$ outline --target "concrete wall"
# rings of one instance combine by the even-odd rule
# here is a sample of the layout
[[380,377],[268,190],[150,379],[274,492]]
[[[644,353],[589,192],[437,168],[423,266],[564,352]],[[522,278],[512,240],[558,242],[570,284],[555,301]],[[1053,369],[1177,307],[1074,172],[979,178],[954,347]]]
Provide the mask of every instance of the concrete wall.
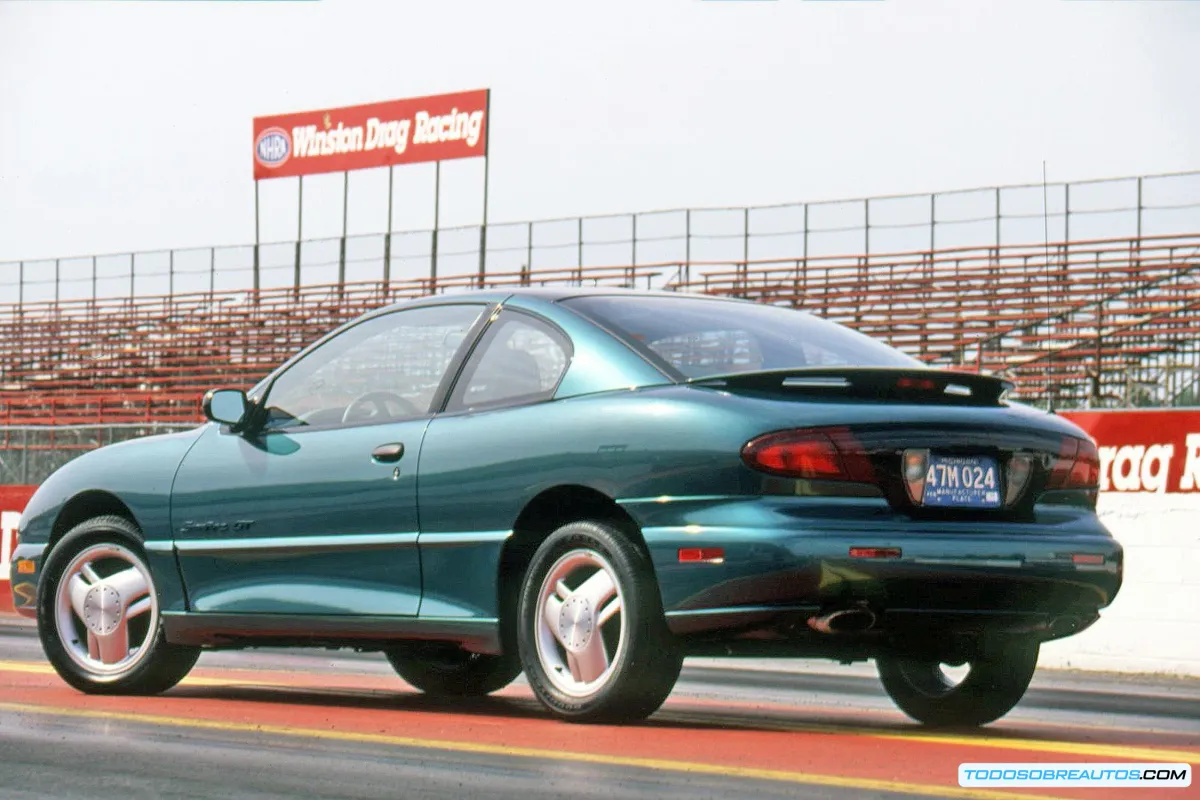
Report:
[[1200,494],[1101,492],[1098,509],[1102,519],[1124,547],[1126,560],[1124,584],[1114,603],[1091,628],[1071,638],[1044,645],[1040,666],[1119,672],[1160,673],[1200,677]]

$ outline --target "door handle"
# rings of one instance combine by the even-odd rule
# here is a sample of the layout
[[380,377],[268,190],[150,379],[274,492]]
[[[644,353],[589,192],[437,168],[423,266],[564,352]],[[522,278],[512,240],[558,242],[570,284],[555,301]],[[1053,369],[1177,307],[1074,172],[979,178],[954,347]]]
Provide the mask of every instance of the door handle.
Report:
[[403,457],[405,449],[403,443],[390,443],[376,447],[372,453],[372,459],[381,463],[393,463],[397,462]]

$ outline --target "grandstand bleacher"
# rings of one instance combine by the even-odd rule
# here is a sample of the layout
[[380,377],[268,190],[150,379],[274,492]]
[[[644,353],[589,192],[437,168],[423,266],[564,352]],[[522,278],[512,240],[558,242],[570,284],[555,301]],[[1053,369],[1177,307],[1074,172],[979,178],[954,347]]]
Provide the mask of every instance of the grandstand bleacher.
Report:
[[1001,374],[1014,382],[1018,399],[1037,402],[1051,396],[1059,407],[1121,405],[1144,401],[1168,405],[1193,396],[1200,376],[1200,233],[1016,246],[974,247],[918,252],[745,261],[703,262],[465,274],[385,283],[378,281],[266,289],[0,305],[0,427],[192,423],[200,420],[199,397],[213,386],[249,387],[279,363],[332,328],[364,312],[403,298],[470,288],[549,284],[643,286],[656,282],[664,288],[746,298],[804,309],[879,337],[933,365]]

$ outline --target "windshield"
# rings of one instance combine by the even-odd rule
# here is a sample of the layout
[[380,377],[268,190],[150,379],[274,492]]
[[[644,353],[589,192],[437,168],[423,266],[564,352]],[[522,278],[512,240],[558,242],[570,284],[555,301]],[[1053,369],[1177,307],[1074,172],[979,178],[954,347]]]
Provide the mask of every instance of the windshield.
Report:
[[878,341],[843,326],[794,309],[755,303],[681,295],[677,296],[586,296],[567,299],[563,304],[601,325],[659,364],[673,369],[678,375],[690,379],[729,374],[789,368],[856,367],[925,368],[924,363]]

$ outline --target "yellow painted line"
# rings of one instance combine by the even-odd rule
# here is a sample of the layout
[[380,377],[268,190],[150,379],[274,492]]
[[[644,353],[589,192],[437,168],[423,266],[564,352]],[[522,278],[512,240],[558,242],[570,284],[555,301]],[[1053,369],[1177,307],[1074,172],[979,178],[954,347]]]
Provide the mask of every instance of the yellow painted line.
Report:
[[[812,733],[870,738],[878,740],[937,744],[953,746],[1109,758],[1137,762],[1195,763],[1200,761],[1200,750],[1183,750],[1125,745],[979,735],[975,736],[936,733],[917,730],[894,733],[869,728],[803,723],[793,724],[762,721],[729,721],[730,727],[788,733]],[[181,685],[220,687],[239,686],[291,689],[303,688],[291,684],[256,680],[235,680],[188,676]],[[0,660],[0,672],[19,672],[35,674],[56,674],[50,665],[29,662]],[[711,721],[703,718],[703,713],[692,710],[668,709],[672,716]]]
[[[793,725],[766,722],[748,721],[723,723],[746,729],[782,732],[811,733],[860,737],[889,741],[915,742],[956,746],[1113,758],[1130,761],[1156,761],[1193,763],[1200,760],[1200,751],[1178,750],[1135,746],[1009,737],[942,734],[917,730],[894,733],[875,729],[801,723]],[[690,711],[688,719],[702,720],[703,716]]]
[[[245,685],[264,685],[281,688],[290,688],[285,684],[274,683],[268,684],[256,680],[252,681],[210,678],[195,676],[188,676],[181,684],[200,686],[221,687]],[[56,675],[55,670],[50,665],[31,662],[5,661],[0,660],[0,672],[47,675]]]
[[234,722],[0,702],[0,711],[135,723],[236,733],[263,734],[351,743],[361,743],[450,752],[644,769],[663,772],[745,779],[969,800],[1065,800],[1060,797],[1011,792],[789,771],[706,764],[695,762],[540,749],[464,741],[444,740]]

